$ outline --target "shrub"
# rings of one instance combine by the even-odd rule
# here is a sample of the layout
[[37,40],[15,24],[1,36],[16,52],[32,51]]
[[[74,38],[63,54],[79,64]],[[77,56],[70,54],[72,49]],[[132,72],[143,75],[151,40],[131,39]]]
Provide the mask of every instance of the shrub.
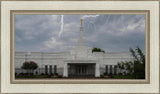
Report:
[[44,73],[41,73],[41,75],[44,75]]
[[108,75],[108,73],[104,73],[104,75]]
[[58,76],[58,73],[54,73],[55,76]]
[[104,74],[101,74],[100,77],[104,78]]
[[62,75],[58,75],[58,78],[62,78]]
[[51,78],[52,76],[53,75],[48,75],[47,78]]
[[118,75],[122,75],[122,73],[118,73]]
[[20,73],[19,75],[26,75],[24,73]]
[[38,75],[38,72],[36,70],[35,74]]

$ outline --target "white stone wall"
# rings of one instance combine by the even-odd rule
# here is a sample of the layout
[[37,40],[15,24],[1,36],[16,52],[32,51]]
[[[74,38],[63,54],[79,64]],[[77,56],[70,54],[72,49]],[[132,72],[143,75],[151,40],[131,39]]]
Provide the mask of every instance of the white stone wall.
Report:
[[[41,52],[32,52],[29,54],[26,52],[15,52],[15,63],[16,73],[18,73],[22,72],[21,69],[22,64],[26,61],[33,61],[37,63],[38,65],[38,69],[34,71],[36,72],[37,70],[38,74],[44,73],[45,64],[46,66],[47,64],[49,69],[49,65],[52,65],[52,73],[54,70],[54,65],[58,66],[57,67],[57,70],[58,74],[64,75],[63,74],[65,60],[94,60],[98,61],[95,63],[98,64],[100,70],[100,74],[103,74],[105,71],[105,66],[108,65],[117,65],[118,62],[125,61],[132,61],[133,59],[129,52],[124,53],[124,52],[115,53],[111,53],[105,52],[107,53],[100,52],[96,52],[92,53],[89,50],[84,53],[88,55],[80,55],[80,57],[75,57],[77,56],[76,52],[72,51],[72,53],[68,52],[53,53]],[[86,53],[87,52],[89,53]]]
[[52,53],[36,52],[32,52],[29,54],[26,52],[15,52],[15,68],[17,73],[19,73],[22,71],[18,71],[21,69],[22,64],[26,61],[33,61],[37,63],[38,65],[38,69],[34,71],[41,72],[38,74],[43,73],[44,73],[44,68],[43,71],[38,70],[46,67],[44,66],[47,65],[52,65],[52,70],[53,68],[52,72],[53,71],[55,70],[53,69],[55,64],[56,66],[57,64],[57,72],[61,74],[63,73],[63,62],[64,64],[63,60],[66,60],[68,57],[69,53],[64,53],[66,52],[62,53]]

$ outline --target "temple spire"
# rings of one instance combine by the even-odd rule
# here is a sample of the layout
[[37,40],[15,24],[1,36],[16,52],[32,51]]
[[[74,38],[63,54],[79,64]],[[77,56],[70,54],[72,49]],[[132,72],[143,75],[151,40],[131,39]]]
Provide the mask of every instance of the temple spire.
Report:
[[84,46],[83,33],[83,25],[82,27],[83,23],[82,25],[83,20],[81,18],[80,23],[81,21],[80,31],[78,43],[78,46]]
[[82,23],[83,19],[79,20],[81,21],[81,25],[82,27]]

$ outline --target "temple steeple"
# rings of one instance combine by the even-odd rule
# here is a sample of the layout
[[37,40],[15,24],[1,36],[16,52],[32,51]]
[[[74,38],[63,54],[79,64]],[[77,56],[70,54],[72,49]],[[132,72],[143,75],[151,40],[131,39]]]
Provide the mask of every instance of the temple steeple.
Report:
[[81,20],[81,25],[82,27],[82,22],[83,20],[81,18],[80,22]]
[[83,23],[82,25],[83,21],[81,18],[80,22],[81,21],[80,31],[79,35],[78,46],[84,46],[83,33]]
[[81,18],[80,22],[80,26],[79,35],[78,44],[71,50],[71,54],[73,57],[71,58],[78,60],[83,60],[88,58],[88,54],[91,54],[92,53],[92,49],[86,46],[83,39],[83,21]]

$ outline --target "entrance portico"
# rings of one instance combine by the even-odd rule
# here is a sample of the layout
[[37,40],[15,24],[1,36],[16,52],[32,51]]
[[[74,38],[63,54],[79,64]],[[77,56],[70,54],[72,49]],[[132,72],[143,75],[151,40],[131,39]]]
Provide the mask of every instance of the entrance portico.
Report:
[[99,64],[95,61],[97,60],[65,60],[64,65],[63,77],[100,77],[100,73]]
[[95,75],[95,63],[77,63],[79,64],[75,63],[68,63],[68,76],[71,77],[94,77]]

